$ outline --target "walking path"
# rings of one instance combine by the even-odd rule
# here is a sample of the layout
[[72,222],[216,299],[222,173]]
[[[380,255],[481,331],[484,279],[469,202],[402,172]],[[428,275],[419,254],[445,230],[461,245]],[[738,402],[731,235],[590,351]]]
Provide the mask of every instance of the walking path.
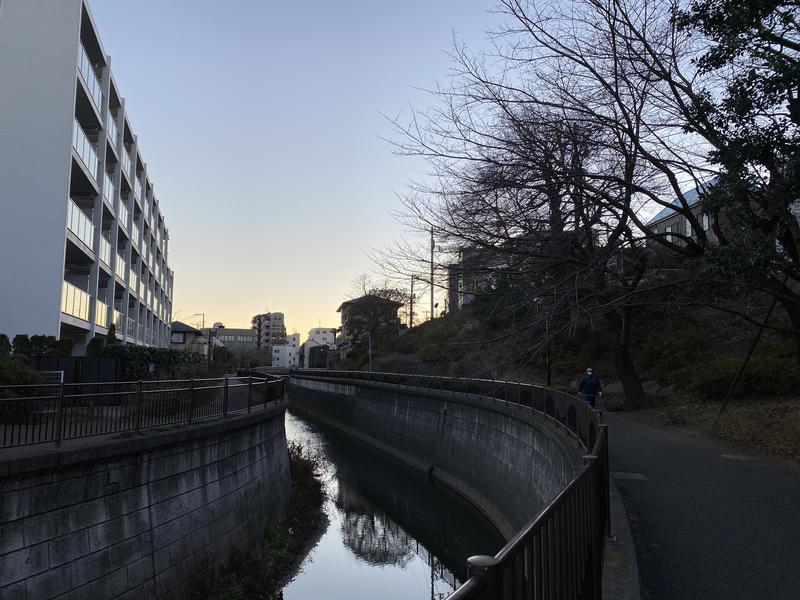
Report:
[[618,485],[629,516],[638,559],[642,598],[646,600],[794,600],[800,598],[800,464],[755,457],[716,441],[694,434],[670,429],[649,423],[634,415],[610,414],[607,419],[610,431],[611,471]]

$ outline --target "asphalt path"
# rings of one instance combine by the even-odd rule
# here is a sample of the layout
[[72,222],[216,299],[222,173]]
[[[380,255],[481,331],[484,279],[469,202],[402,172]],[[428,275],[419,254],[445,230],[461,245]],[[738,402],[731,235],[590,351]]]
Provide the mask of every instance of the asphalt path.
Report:
[[646,600],[800,600],[800,463],[757,457],[700,435],[651,424],[635,415],[610,414],[609,418],[611,467],[629,516],[638,560],[642,598]]

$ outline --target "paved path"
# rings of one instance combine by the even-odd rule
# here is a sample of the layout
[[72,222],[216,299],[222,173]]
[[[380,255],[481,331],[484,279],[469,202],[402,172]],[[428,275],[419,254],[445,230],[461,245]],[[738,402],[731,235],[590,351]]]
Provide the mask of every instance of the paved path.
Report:
[[[638,558],[642,593],[644,600],[800,600],[800,467],[790,462],[751,457],[726,445],[700,436],[647,423],[634,415],[613,415],[609,415],[611,465],[629,515]],[[635,479],[640,472],[646,479]]]

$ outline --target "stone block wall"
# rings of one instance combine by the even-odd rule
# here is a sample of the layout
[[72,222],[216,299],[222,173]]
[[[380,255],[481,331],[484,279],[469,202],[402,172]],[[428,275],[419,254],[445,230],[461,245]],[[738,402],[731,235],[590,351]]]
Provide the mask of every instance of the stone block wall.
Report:
[[222,565],[233,548],[247,549],[260,542],[265,525],[279,516],[289,495],[290,478],[284,424],[285,402],[264,411],[182,431],[81,449],[1,462],[0,470],[0,598],[33,600],[60,597],[78,600],[173,598],[186,598],[197,576],[209,567]]
[[501,401],[473,395],[371,382],[345,382],[327,381],[302,376],[293,378],[288,388],[291,406],[399,459],[441,481],[476,505],[508,540],[526,524],[574,478],[582,460],[575,440],[531,410]]

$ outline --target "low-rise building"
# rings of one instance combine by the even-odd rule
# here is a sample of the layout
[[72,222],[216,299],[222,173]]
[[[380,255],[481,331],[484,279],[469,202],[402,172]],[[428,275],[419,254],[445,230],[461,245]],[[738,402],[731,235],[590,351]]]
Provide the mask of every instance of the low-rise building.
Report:
[[193,353],[207,354],[207,340],[202,331],[179,321],[173,321],[172,326],[170,342],[170,348]]
[[286,345],[272,346],[272,358],[271,367],[288,368],[295,368],[298,366],[299,348],[295,346]]

